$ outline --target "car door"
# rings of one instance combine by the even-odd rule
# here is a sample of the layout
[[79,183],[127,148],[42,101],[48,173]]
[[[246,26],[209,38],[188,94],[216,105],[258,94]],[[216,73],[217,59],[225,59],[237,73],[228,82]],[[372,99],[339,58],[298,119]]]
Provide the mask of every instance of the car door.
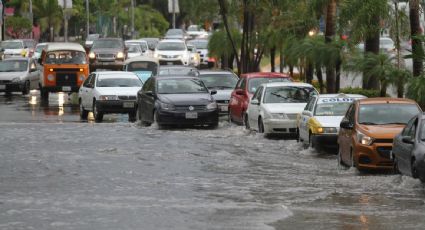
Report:
[[30,89],[34,89],[38,88],[38,85],[40,72],[37,68],[37,66],[34,60],[30,60],[29,65],[29,75],[30,85]]
[[93,106],[93,102],[95,97],[95,89],[96,85],[95,85],[97,77],[99,77],[95,74],[92,74],[91,78],[89,82],[89,84],[87,88],[86,95],[86,107],[88,110],[92,110]]
[[397,145],[398,149],[396,149],[397,155],[397,161],[399,161],[400,169],[404,174],[410,175],[411,173],[411,162],[412,154],[414,147],[415,143],[416,129],[418,118],[416,117],[412,119],[411,119],[405,129],[405,132],[400,135],[397,139],[405,137],[409,137],[414,143],[407,143],[402,140],[397,140]]
[[310,119],[313,115],[313,109],[316,102],[316,97],[311,97],[311,98],[304,109],[305,110],[301,113],[299,123],[299,129],[300,139],[304,140],[308,140],[309,136],[309,128],[310,128],[308,124]]
[[234,120],[239,122],[243,122],[244,105],[244,101],[248,100],[247,98],[248,96],[245,91],[247,78],[241,78],[237,84],[235,89],[232,93],[231,98],[229,104],[229,111],[231,116]]
[[91,79],[92,75],[89,75],[88,77],[83,83],[79,90],[79,97],[84,108],[87,108],[87,95],[89,83]]
[[151,122],[153,121],[154,103],[154,90],[156,83],[155,79],[153,78],[149,78],[146,82],[142,89],[141,96],[140,94],[141,100],[141,106],[142,120]]
[[263,91],[264,86],[260,86],[254,94],[254,95],[248,106],[247,112],[249,124],[252,129],[258,130],[258,119],[260,114],[261,106],[261,102]]
[[[338,143],[342,160],[348,164],[351,162],[350,154],[350,150],[352,145],[351,141],[353,129],[349,129],[343,128],[341,126],[340,131],[338,137]],[[342,121],[348,121],[354,127],[355,122],[356,104],[354,103],[352,104],[351,104],[346,113]]]

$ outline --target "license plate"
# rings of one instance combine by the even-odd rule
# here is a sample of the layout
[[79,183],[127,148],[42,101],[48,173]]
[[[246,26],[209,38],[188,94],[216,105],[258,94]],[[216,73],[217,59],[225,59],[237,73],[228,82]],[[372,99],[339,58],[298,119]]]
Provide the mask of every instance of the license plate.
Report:
[[220,106],[220,110],[224,112],[227,112],[228,110],[228,106]]
[[186,112],[185,116],[187,120],[188,119],[197,119],[198,117],[198,116],[197,112]]
[[69,86],[63,86],[62,89],[62,91],[66,92],[71,91],[71,87]]
[[173,65],[173,62],[167,62],[167,65]]
[[123,102],[123,108],[134,108],[134,103],[132,102]]
[[6,89],[6,85],[0,85],[0,90],[2,90]]

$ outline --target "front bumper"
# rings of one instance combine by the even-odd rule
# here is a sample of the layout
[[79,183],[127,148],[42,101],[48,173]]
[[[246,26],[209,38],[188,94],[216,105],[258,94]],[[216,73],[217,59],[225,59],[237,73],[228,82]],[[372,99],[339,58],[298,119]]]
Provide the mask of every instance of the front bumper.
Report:
[[312,141],[314,146],[335,147],[337,146],[337,142],[338,134],[313,134],[312,137]]
[[81,86],[43,86],[43,91],[50,92],[78,92],[80,87]]
[[227,103],[219,103],[218,101],[217,105],[219,110],[219,115],[228,115],[229,109],[229,104]]
[[202,111],[193,111],[197,113],[197,118],[192,119],[190,118],[186,118],[186,113],[190,111],[159,111],[158,114],[157,120],[158,124],[163,125],[213,125],[218,123],[219,117],[218,109],[214,110]]
[[172,58],[174,59],[163,58],[159,58],[159,61],[160,65],[186,65],[186,66],[190,64],[189,61],[181,59],[176,59]]
[[297,124],[296,120],[273,119],[272,119],[266,119],[263,121],[264,129],[264,133],[288,134],[297,134]]
[[111,100],[99,101],[101,100],[97,101],[96,100],[98,112],[99,111],[103,113],[126,113],[135,112],[136,110],[136,100]]
[[91,60],[90,63],[90,69],[103,69],[101,68],[108,69],[122,69],[124,65],[124,61],[120,60],[110,61],[102,61],[95,59],[97,60]]
[[0,92],[20,92],[24,89],[25,83],[24,81],[15,82],[7,81],[0,81]]
[[354,157],[356,162],[359,169],[393,169],[394,161],[391,159],[392,143],[375,143],[370,146],[363,145],[357,144],[354,149]]

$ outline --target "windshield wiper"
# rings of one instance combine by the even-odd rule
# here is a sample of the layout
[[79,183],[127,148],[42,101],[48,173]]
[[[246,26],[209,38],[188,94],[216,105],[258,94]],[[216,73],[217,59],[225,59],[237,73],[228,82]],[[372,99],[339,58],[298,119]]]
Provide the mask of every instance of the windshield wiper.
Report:
[[369,125],[379,125],[377,123],[371,122],[362,122],[358,124]]
[[277,96],[277,97],[285,99],[289,99],[289,98],[276,93],[271,93],[271,95]]

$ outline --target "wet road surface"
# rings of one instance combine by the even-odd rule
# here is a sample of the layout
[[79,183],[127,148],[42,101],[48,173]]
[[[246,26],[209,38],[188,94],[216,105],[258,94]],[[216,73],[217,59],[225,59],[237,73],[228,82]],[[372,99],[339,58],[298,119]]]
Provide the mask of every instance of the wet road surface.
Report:
[[32,95],[24,97],[18,94],[8,97],[0,96],[0,229],[211,229],[423,229],[425,225],[425,188],[419,181],[404,176],[387,174],[362,174],[353,169],[339,170],[336,163],[336,156],[328,153],[318,153],[310,149],[304,150],[297,141],[275,138],[269,139],[222,120],[218,129],[187,129],[159,130],[155,127],[143,127],[135,123],[129,123],[127,115],[105,115],[106,122],[96,124],[91,120],[80,123],[75,98],[52,94],[48,105],[40,105],[38,91],[33,91]]

